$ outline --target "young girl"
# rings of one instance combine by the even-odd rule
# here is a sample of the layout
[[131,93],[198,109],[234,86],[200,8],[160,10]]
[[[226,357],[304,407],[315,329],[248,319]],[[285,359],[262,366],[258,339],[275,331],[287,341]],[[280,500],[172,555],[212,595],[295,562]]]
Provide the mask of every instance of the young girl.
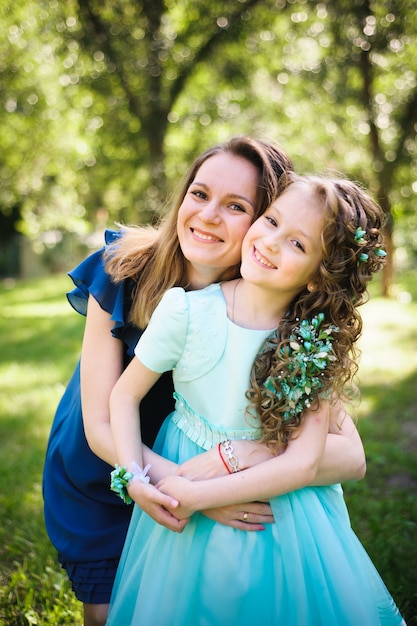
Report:
[[[364,302],[368,280],[383,264],[380,208],[358,187],[349,181],[293,176],[286,190],[250,228],[243,242],[241,279],[211,286],[197,293],[171,288],[162,299],[136,349],[136,359],[127,367],[110,396],[111,425],[120,466],[113,472],[112,487],[124,497],[131,496],[141,508],[136,506],[114,586],[108,625],[175,626],[241,626],[257,624],[283,626],[395,626],[405,622],[350,526],[340,486],[306,487],[315,477],[328,431],[339,427],[328,419],[330,407],[341,395],[356,370],[354,345],[361,332],[361,320],[356,307]],[[228,476],[194,482],[173,474],[161,479],[159,463],[142,469],[142,451],[137,411],[141,399],[163,371],[173,369],[176,409],[156,446],[166,458],[177,463],[216,445]],[[196,512],[205,508],[259,499],[270,499],[275,522],[256,535],[220,525]],[[282,454],[242,472],[230,439],[259,437]],[[181,534],[172,532],[162,525],[165,508],[177,517],[189,520]],[[149,484],[148,470],[153,481],[160,479],[156,487]]]

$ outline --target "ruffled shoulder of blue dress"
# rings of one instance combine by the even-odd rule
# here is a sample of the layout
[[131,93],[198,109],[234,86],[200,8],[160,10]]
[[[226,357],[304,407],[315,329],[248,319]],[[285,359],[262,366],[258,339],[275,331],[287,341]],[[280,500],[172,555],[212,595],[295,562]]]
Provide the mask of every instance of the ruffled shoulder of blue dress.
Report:
[[[77,312],[83,315],[87,314],[87,304],[89,296],[93,296],[103,310],[110,314],[114,324],[112,333],[115,337],[125,339],[124,334],[131,334],[132,328],[127,319],[128,312],[131,304],[131,281],[126,280],[121,283],[114,283],[105,268],[104,252],[108,246],[115,243],[122,235],[121,231],[106,230],[104,236],[105,245],[99,250],[91,254],[72,270],[68,274],[76,287],[67,293],[68,301]],[[136,331],[128,344],[138,340],[138,331]]]

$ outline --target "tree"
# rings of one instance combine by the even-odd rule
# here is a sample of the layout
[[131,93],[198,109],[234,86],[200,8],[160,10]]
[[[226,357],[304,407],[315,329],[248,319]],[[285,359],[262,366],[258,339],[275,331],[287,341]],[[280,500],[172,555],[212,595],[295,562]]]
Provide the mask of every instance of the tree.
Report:
[[388,294],[393,275],[394,244],[393,239],[394,218],[392,208],[399,200],[398,195],[412,196],[413,179],[407,181],[407,190],[401,182],[404,174],[402,170],[413,162],[416,168],[415,130],[417,122],[417,86],[415,68],[417,49],[415,37],[417,22],[412,2],[405,0],[389,0],[382,3],[370,0],[363,0],[355,3],[344,1],[336,3],[326,2],[333,34],[333,52],[337,49],[337,61],[339,68],[349,68],[345,74],[348,79],[345,83],[351,97],[355,98],[362,112],[368,141],[368,149],[372,159],[372,168],[368,174],[369,182],[387,217],[385,236],[388,254],[383,283],[383,296]]
[[91,86],[99,91],[110,72],[114,77],[113,89],[122,99],[121,105],[125,104],[137,134],[138,146],[147,156],[144,162],[151,173],[147,199],[150,209],[158,209],[165,191],[165,144],[170,120],[176,119],[173,111],[179,96],[184,93],[198,65],[213,58],[218,47],[226,45],[231,38],[238,37],[247,27],[248,16],[251,9],[260,4],[260,0],[251,0],[203,3],[193,0],[181,3],[158,0],[126,1],[117,3],[94,0],[79,0],[82,29],[79,38],[86,50],[95,55],[102,53],[107,69],[107,76],[102,75]]
[[[411,0],[396,1],[346,0],[232,0],[203,3],[198,0],[69,0],[65,3],[28,0],[17,0],[0,10],[8,37],[0,42],[3,63],[0,67],[0,93],[6,105],[0,112],[0,122],[5,130],[0,137],[0,211],[6,213],[18,206],[22,217],[20,229],[38,238],[47,230],[83,232],[105,223],[150,221],[159,212],[166,192],[196,154],[209,145],[237,133],[259,135],[279,141],[302,171],[337,169],[363,181],[379,199],[390,219],[387,230],[388,244],[391,248],[394,218],[415,214],[413,203],[417,165],[414,132],[416,109],[415,55],[417,23]],[[385,277],[385,293],[391,280],[389,270]]]
[[306,2],[283,2],[281,11],[264,31],[258,27],[252,38],[253,62],[258,67],[253,69],[252,76],[261,75],[263,82],[263,119],[272,121],[273,132],[284,137],[286,146],[301,169],[334,169],[349,173],[369,187],[384,209],[387,219],[385,232],[388,257],[383,279],[383,295],[387,295],[392,281],[394,257],[393,229],[395,217],[415,212],[413,199],[417,190],[415,179],[417,168],[415,134],[417,119],[417,84],[415,66],[417,50],[417,18],[411,0],[390,1],[346,0],[318,2],[311,0]]

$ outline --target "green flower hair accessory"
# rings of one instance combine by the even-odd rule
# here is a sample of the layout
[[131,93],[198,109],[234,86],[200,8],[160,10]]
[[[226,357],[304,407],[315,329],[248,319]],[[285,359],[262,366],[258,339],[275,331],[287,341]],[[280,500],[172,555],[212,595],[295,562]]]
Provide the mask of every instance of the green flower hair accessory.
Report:
[[376,256],[383,258],[383,257],[387,256],[387,255],[386,251],[381,248],[377,248],[375,251]]
[[[364,236],[367,232],[360,227],[358,227],[355,232],[355,237],[354,235],[355,240],[358,244],[362,245],[366,244],[366,239],[365,241]],[[357,263],[365,263],[369,260],[369,255],[364,252],[360,252]],[[386,251],[381,248],[376,248],[373,253],[378,257],[382,258],[386,256]]]
[[366,242],[364,238],[363,237],[366,233],[367,232],[359,227],[358,227],[355,232],[355,239],[358,244],[365,244]]
[[279,399],[286,400],[289,408],[284,411],[282,416],[284,422],[289,421],[311,405],[311,398],[317,395],[324,386],[323,378],[325,370],[329,362],[336,359],[332,350],[333,333],[340,331],[337,326],[331,325],[321,328],[324,317],[324,313],[320,313],[311,320],[304,320],[295,328],[289,338],[289,343],[281,348],[281,354],[286,363],[286,376],[283,372],[277,377],[268,377],[264,383],[265,389],[277,395]]

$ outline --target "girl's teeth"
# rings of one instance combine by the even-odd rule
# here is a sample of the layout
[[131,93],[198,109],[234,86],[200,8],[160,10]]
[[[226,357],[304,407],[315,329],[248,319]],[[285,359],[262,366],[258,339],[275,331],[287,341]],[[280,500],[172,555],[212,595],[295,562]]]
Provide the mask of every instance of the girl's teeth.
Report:
[[264,258],[260,257],[258,252],[256,250],[255,252],[255,257],[261,264],[266,266],[269,267],[273,268],[274,266],[265,260]]

